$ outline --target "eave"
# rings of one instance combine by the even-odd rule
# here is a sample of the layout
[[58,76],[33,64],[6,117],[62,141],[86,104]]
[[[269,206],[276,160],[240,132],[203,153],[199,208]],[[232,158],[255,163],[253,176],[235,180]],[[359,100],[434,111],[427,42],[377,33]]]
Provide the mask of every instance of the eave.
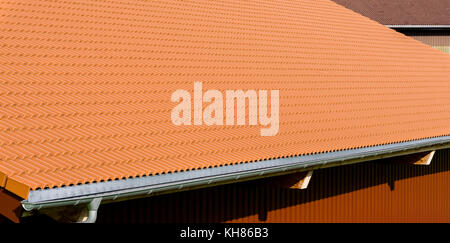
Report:
[[30,191],[28,199],[22,201],[22,206],[28,211],[54,207],[83,204],[88,204],[98,197],[104,203],[126,200],[160,194],[175,192],[250,180],[310,170],[356,163],[422,152],[450,148],[450,135],[431,138],[362,148],[300,156],[290,157],[212,168],[136,178],[102,182],[65,187]]

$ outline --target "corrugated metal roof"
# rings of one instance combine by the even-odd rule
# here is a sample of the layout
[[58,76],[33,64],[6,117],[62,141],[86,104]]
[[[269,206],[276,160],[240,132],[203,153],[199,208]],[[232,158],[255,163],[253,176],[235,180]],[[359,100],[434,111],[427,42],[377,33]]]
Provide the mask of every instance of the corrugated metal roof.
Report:
[[[273,2],[267,1],[56,1],[2,1],[0,13],[0,84],[0,170],[12,180],[32,189],[64,186],[205,168],[266,159],[356,148],[446,135],[450,135],[450,56],[396,32],[327,0],[310,0]],[[170,101],[171,93],[178,89],[193,90],[194,81],[203,81],[203,88],[223,91],[229,89],[280,90],[280,130],[276,136],[260,137],[258,126],[174,126],[170,119],[171,109],[176,105]]]
[[412,0],[366,0],[362,1],[356,0],[333,0],[333,1],[354,11],[383,24],[390,25],[450,25],[450,0]]

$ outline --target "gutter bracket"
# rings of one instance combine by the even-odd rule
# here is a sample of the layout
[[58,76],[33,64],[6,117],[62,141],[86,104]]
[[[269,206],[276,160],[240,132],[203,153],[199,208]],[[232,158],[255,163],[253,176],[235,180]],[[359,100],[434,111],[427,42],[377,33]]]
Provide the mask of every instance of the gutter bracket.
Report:
[[429,151],[411,154],[406,155],[397,157],[389,158],[388,161],[398,164],[402,164],[423,165],[430,165],[435,153],[435,150],[431,151]]

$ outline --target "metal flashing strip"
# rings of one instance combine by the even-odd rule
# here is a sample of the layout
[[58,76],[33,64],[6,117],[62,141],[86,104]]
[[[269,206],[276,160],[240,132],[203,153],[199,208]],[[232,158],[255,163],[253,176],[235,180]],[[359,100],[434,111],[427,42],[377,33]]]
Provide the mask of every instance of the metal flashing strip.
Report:
[[309,155],[275,159],[220,167],[143,177],[102,182],[57,188],[30,191],[28,199],[21,202],[26,211],[51,207],[89,203],[94,198],[102,198],[102,202],[146,196],[152,194],[165,193],[214,185],[223,184],[294,172],[328,167],[402,155],[450,147],[450,135],[432,138],[354,149],[332,152]]
[[432,29],[450,29],[450,25],[386,25],[386,27],[396,29]]

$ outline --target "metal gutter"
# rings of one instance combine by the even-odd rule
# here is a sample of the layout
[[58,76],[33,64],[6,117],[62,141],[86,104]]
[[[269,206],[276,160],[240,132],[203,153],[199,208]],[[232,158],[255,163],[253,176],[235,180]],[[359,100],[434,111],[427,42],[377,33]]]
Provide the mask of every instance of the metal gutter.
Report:
[[450,136],[438,137],[405,142],[333,152],[283,158],[212,168],[136,178],[87,184],[58,188],[30,191],[28,199],[21,202],[23,207],[27,211],[56,207],[90,203],[96,198],[101,198],[102,203],[125,200],[159,194],[168,193],[242,181],[303,171],[355,163],[427,151],[450,148]]

